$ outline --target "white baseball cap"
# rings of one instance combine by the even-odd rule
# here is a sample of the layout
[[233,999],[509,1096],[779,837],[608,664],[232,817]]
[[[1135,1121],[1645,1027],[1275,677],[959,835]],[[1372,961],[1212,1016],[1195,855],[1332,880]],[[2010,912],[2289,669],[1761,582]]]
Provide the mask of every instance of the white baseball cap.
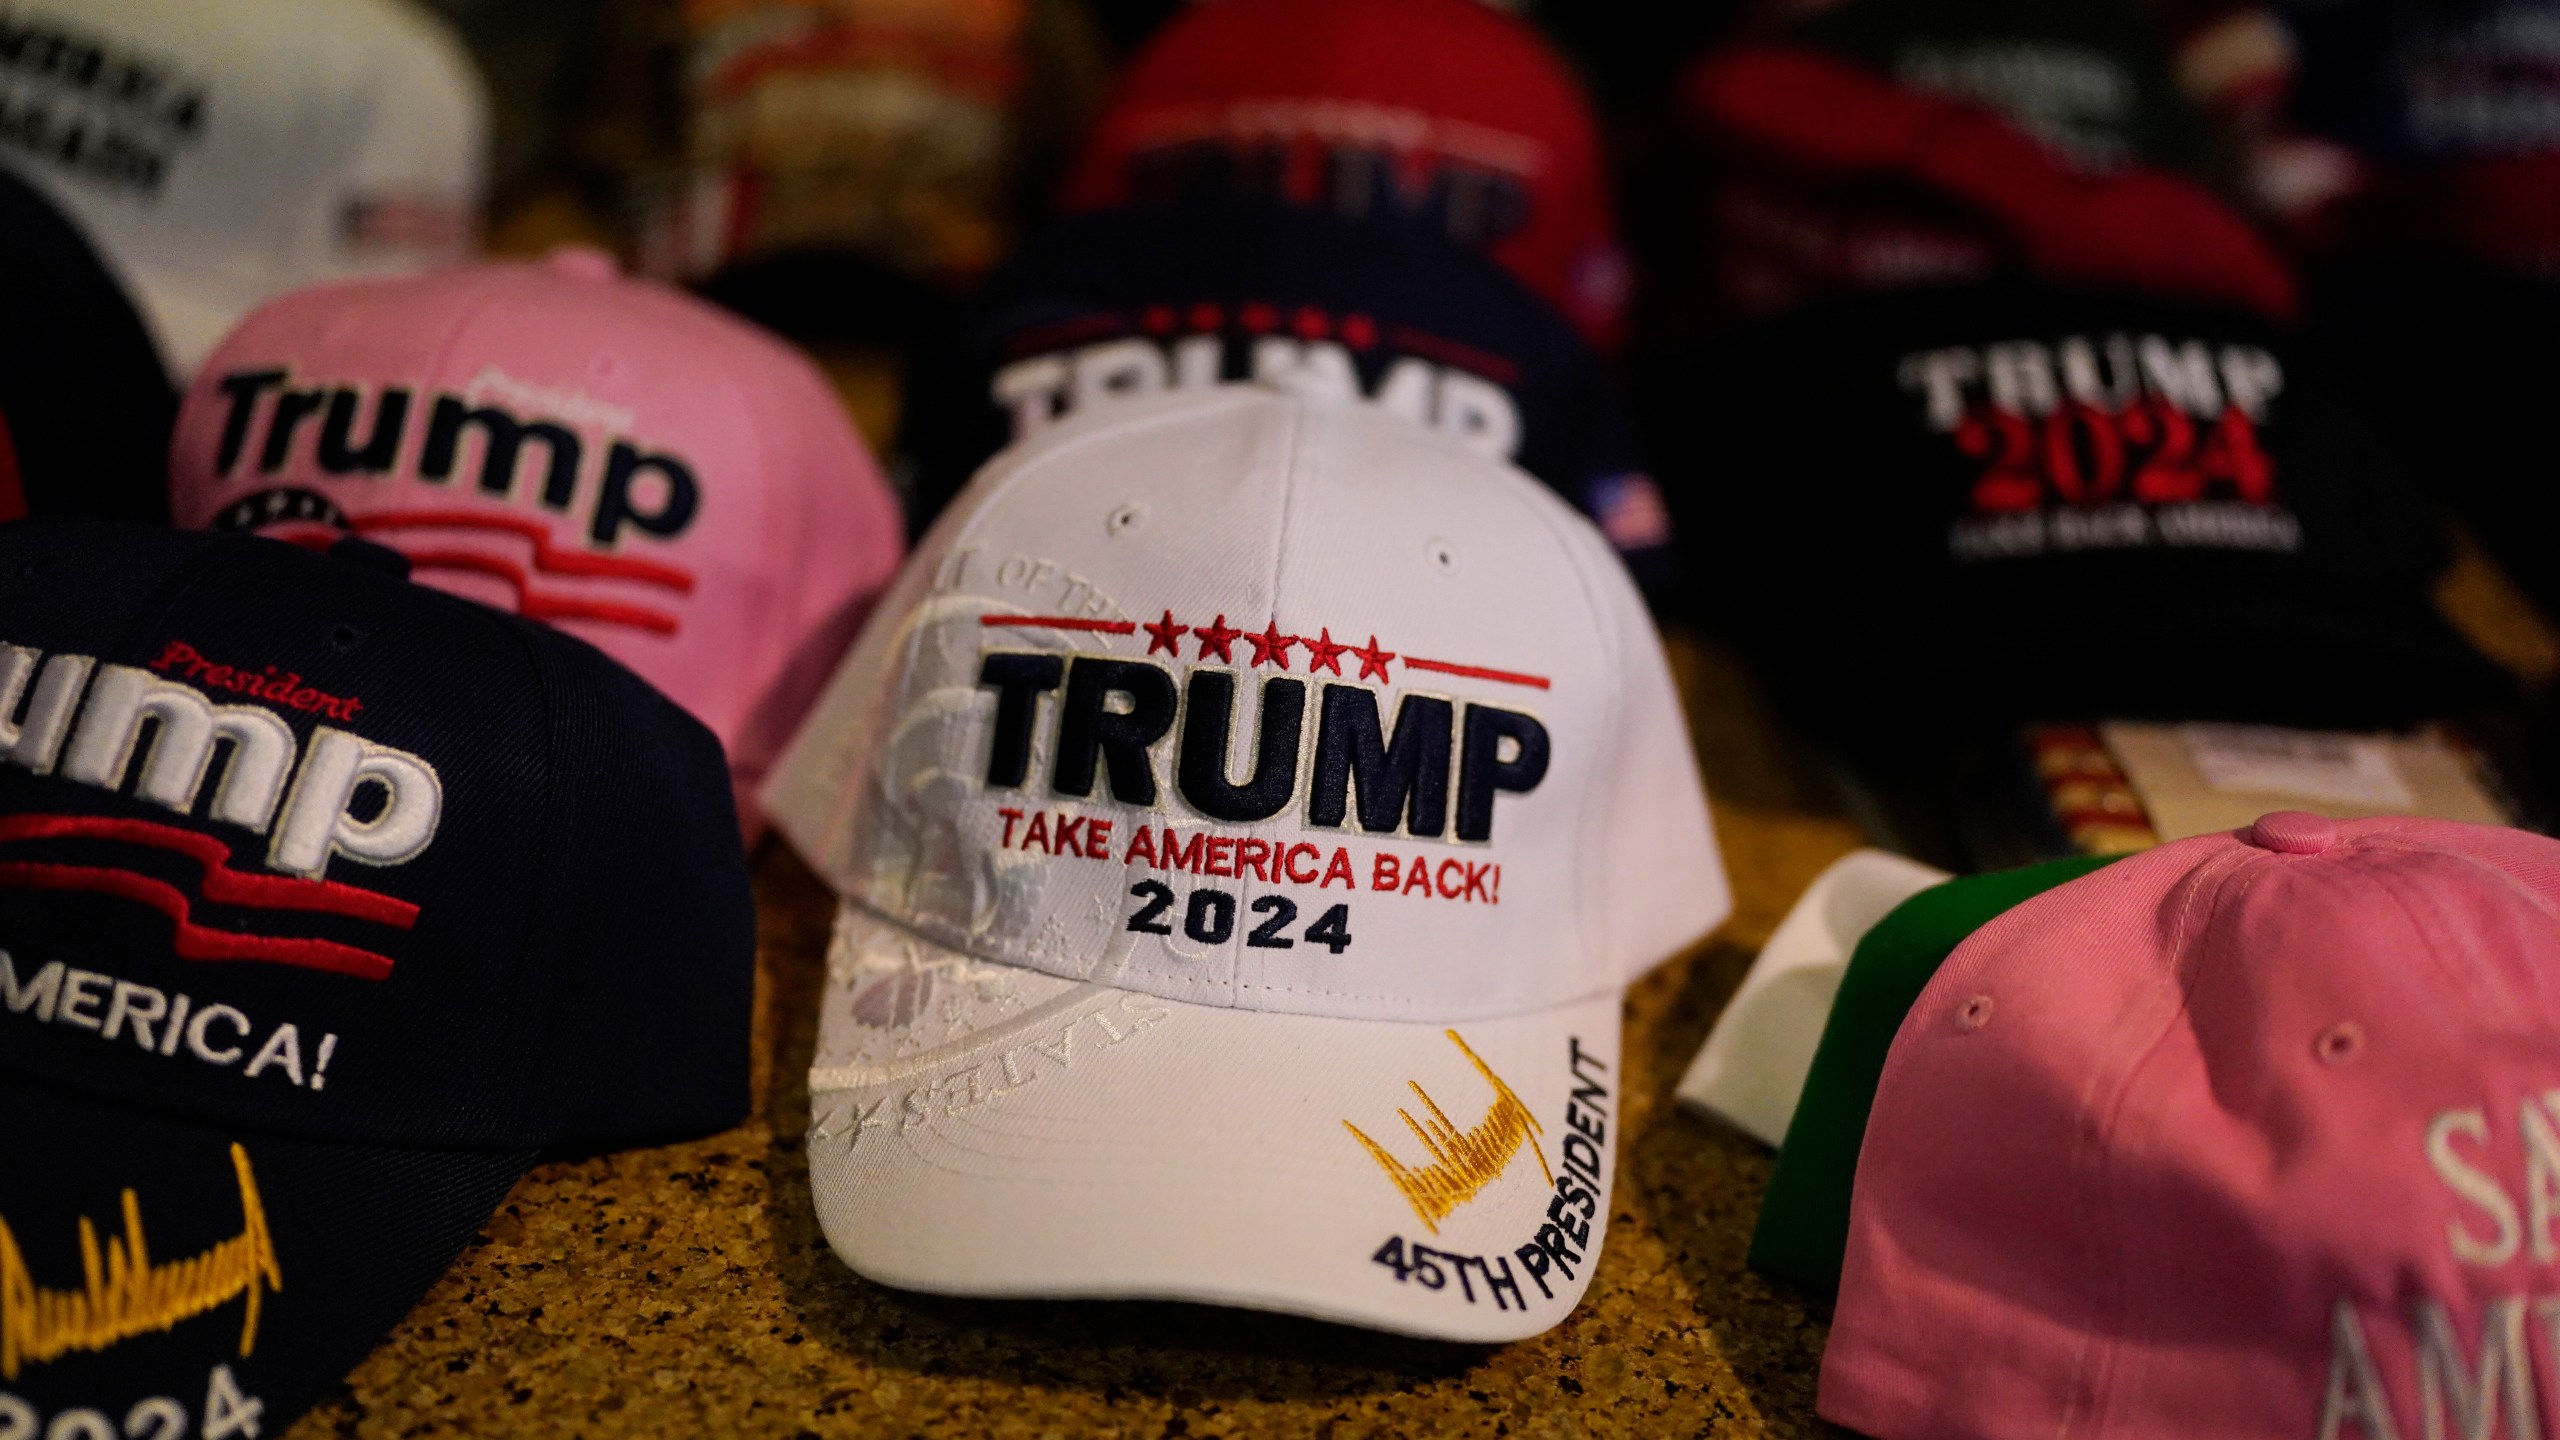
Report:
[[336,279],[405,273],[465,258],[472,248],[486,185],[489,127],[487,95],[460,42],[438,18],[404,0],[0,0],[0,163],[43,188],[89,232],[149,320],[166,362],[182,378],[249,309],[287,290]]
[[1694,760],[1663,652],[1633,585],[1597,531],[1526,474],[1364,408],[1240,387],[1136,401],[1066,420],[994,459],[931,530],[765,790],[770,817],[842,896],[812,1083],[812,1189],[830,1243],[861,1274],[904,1288],[975,1295],[1155,1297],[1266,1308],[1425,1336],[1488,1341],[1528,1336],[1560,1322],[1587,1288],[1611,1205],[1622,991],[1632,979],[1718,923],[1730,902]]

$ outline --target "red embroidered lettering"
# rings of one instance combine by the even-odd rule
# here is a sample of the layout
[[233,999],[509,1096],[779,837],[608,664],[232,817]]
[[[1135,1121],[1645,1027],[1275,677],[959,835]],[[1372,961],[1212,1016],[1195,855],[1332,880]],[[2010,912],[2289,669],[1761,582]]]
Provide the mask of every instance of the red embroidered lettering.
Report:
[[1015,824],[1023,819],[1023,812],[1017,809],[1001,808],[996,812],[1006,821],[1001,844],[1004,848],[1012,848],[1013,842]]
[[1356,882],[1346,849],[1336,847],[1319,888],[1330,886],[1338,878],[1346,888],[1356,890]]
[[1373,865],[1372,888],[1377,891],[1394,891],[1398,888],[1399,862],[1391,853],[1381,851],[1374,858]]
[[1142,857],[1151,868],[1158,863],[1152,836],[1152,827],[1142,823],[1132,836],[1123,860],[1124,865],[1138,864]]
[[[1301,842],[1288,847],[1280,865],[1290,882],[1303,885],[1315,882],[1320,872],[1312,865],[1320,852],[1312,845]],[[1298,861],[1302,854],[1311,862],[1305,874],[1298,873]]]
[[1268,842],[1254,838],[1246,838],[1239,841],[1235,874],[1240,878],[1248,868],[1256,879],[1269,883],[1270,878],[1265,871],[1265,864],[1270,858],[1272,847]]
[[298,672],[282,672],[271,664],[260,671],[210,661],[185,641],[165,641],[161,654],[146,668],[159,672],[182,668],[186,679],[211,688],[233,692],[305,712],[324,714],[340,720],[352,720],[363,707],[360,698],[338,697],[307,683]]
[[1050,851],[1046,813],[1034,813],[1024,835],[1021,848],[1027,851],[1037,845],[1045,854]]

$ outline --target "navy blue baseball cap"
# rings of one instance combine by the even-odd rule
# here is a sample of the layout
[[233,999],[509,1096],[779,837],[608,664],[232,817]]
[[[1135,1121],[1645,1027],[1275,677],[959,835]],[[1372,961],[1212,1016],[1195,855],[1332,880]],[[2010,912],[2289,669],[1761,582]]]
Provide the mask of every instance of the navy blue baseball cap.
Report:
[[1433,233],[1249,201],[1208,200],[1096,213],[1060,222],[1038,235],[988,283],[918,365],[909,385],[903,447],[914,467],[913,521],[919,533],[996,450],[1096,403],[1178,389],[1258,381],[1303,394],[1357,400],[1400,414],[1533,474],[1594,520],[1650,592],[1670,577],[1671,518],[1642,462],[1616,381],[1571,325],[1494,263]]
[[397,557],[353,541],[324,556],[251,536],[28,521],[0,527],[0,1435],[275,1433],[338,1379],[413,1305],[536,1158],[693,1136],[733,1124],[747,1109],[753,906],[720,747],[700,724],[591,647],[539,625],[405,582]]
[[167,523],[167,461],[179,399],[144,321],[133,302],[81,229],[27,182],[0,170],[0,521],[28,514]]

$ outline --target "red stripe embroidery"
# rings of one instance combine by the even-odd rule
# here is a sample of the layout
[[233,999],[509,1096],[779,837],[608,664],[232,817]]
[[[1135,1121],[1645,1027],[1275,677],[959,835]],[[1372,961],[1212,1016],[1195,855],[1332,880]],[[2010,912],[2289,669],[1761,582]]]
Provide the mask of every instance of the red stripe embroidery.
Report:
[[1134,634],[1137,628],[1134,621],[1114,621],[1075,617],[1056,617],[1013,615],[991,615],[981,617],[981,625],[989,627],[1044,628],[1126,635]]
[[203,895],[207,901],[254,908],[295,910],[335,914],[409,930],[421,913],[415,904],[339,882],[241,873],[229,868],[230,849],[216,838],[157,822],[96,816],[24,815],[0,818],[0,843],[37,839],[80,838],[112,840],[178,852],[196,860],[204,868]]
[[636,557],[597,554],[552,546],[547,528],[539,522],[526,518],[460,510],[427,509],[385,511],[349,516],[350,524],[360,532],[424,528],[498,531],[519,535],[532,543],[534,570],[544,574],[574,577],[633,580],[689,594],[697,583],[692,571]]
[[468,549],[403,551],[415,571],[460,570],[491,576],[507,582],[515,592],[517,614],[547,622],[576,619],[637,629],[660,635],[674,635],[681,624],[676,616],[654,608],[617,601],[584,599],[535,588],[531,578],[518,566],[502,558]]
[[37,862],[0,862],[0,887],[93,892],[129,899],[159,911],[174,921],[173,951],[182,959],[201,961],[261,961],[379,980],[387,978],[394,964],[388,956],[327,940],[243,935],[197,925],[190,920],[191,902],[182,892],[160,881],[124,871]]
[[1408,655],[1401,658],[1408,668],[1463,677],[1494,681],[1545,690],[1550,688],[1551,681],[1545,677],[1523,673],[1418,658]]

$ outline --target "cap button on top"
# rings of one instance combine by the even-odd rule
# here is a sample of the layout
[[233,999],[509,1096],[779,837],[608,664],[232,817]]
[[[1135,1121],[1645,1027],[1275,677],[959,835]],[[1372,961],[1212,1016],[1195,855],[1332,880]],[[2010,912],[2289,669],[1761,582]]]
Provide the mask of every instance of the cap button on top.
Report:
[[616,278],[620,272],[618,262],[610,253],[597,247],[585,245],[566,245],[553,250],[544,259],[543,264],[553,272],[567,278],[590,281],[607,281]]
[[2278,853],[2307,855],[2321,853],[2337,844],[2340,838],[2339,827],[2333,819],[2304,812],[2287,811],[2265,814],[2240,836],[2244,842],[2259,848]]

